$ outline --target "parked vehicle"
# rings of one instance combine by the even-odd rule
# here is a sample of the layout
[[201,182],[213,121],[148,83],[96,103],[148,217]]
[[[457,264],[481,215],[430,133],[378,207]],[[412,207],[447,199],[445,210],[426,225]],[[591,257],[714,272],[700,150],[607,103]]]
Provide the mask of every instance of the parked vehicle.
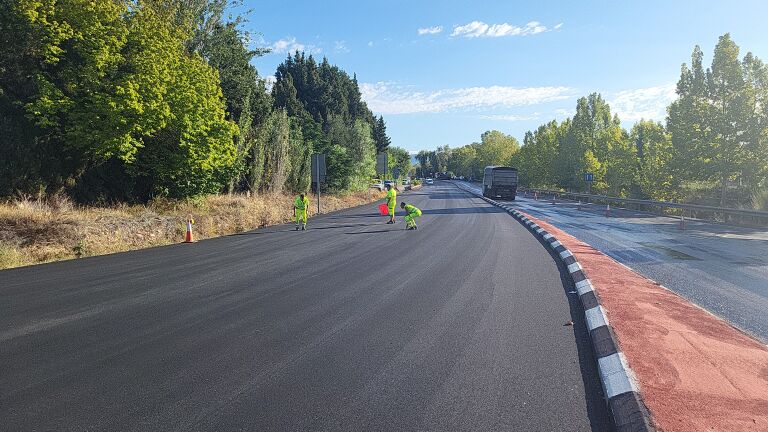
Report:
[[397,183],[393,180],[386,180],[383,182],[385,189],[387,185],[391,185],[391,186],[396,188]]
[[383,191],[387,188],[386,187],[384,183],[381,179],[373,179],[370,188],[374,188],[380,190],[378,191]]
[[425,180],[425,184],[428,185],[432,185],[434,184],[434,180],[432,178],[428,178]]
[[515,200],[518,183],[518,170],[510,167],[489,166],[484,169],[483,186],[483,196],[490,198],[495,198],[499,197],[510,200]]
[[412,188],[411,181],[408,179],[404,179],[401,184],[404,190],[411,190]]

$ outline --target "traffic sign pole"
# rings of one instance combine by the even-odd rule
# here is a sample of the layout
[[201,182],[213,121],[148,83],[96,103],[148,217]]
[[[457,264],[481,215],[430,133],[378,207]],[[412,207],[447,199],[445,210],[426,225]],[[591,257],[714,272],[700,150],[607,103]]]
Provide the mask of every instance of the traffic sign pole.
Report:
[[317,155],[316,171],[317,179],[317,214],[321,214],[321,204],[320,171],[320,157],[321,156]]

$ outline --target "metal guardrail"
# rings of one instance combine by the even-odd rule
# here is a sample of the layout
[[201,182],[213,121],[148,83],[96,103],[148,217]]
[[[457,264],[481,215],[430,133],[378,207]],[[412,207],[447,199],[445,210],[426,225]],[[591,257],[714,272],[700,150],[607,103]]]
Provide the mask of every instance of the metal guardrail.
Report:
[[660,214],[679,216],[687,218],[709,220],[726,223],[732,223],[753,226],[768,226],[768,212],[762,211],[728,208],[722,207],[681,203],[613,197],[609,196],[557,191],[553,190],[529,188],[520,188],[519,191],[535,192],[543,196],[551,196],[555,198],[561,198],[584,201],[588,203],[619,204],[625,207],[640,210],[661,210]]

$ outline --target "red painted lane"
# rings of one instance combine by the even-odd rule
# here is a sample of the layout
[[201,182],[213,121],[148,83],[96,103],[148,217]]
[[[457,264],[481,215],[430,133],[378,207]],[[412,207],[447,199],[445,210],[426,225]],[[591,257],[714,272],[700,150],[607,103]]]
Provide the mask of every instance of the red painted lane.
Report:
[[666,432],[719,431],[768,431],[768,347],[733,327],[725,321],[696,306],[660,285],[644,277],[563,231],[541,220],[525,215],[553,235],[576,256],[599,295],[618,340],[631,368],[636,374],[643,398],[660,429]]

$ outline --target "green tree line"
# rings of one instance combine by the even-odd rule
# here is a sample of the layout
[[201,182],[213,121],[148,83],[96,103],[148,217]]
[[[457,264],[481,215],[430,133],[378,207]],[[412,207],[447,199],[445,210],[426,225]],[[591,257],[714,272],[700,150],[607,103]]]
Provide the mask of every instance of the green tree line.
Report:
[[[594,93],[577,101],[575,115],[561,122],[553,120],[526,133],[521,147],[508,139],[499,147],[488,146],[485,140],[455,149],[444,147],[419,155],[420,166],[430,171],[451,171],[457,175],[479,178],[484,165],[510,165],[519,169],[520,183],[525,186],[585,192],[590,187],[584,180],[584,173],[594,174],[591,192],[627,197],[685,201],[727,206],[755,207],[768,210],[768,67],[750,52],[740,58],[739,49],[728,33],[719,38],[710,68],[703,68],[703,51],[697,46],[693,51],[690,66],[683,63],[676,91],[678,97],[667,109],[666,124],[642,119],[628,131],[622,128],[620,120],[600,94]],[[493,131],[485,134],[504,135]]]
[[242,17],[232,15],[229,0],[11,0],[0,4],[0,197],[21,193],[68,193],[80,201],[142,201],[158,196],[177,198],[234,190],[305,191],[311,186],[309,168],[311,153],[328,153],[328,188],[335,190],[361,189],[374,174],[375,153],[385,151],[389,145],[384,118],[374,117],[361,98],[356,78],[323,60],[319,63],[300,52],[290,56],[278,68],[271,92],[251,61],[268,50],[250,48]]

